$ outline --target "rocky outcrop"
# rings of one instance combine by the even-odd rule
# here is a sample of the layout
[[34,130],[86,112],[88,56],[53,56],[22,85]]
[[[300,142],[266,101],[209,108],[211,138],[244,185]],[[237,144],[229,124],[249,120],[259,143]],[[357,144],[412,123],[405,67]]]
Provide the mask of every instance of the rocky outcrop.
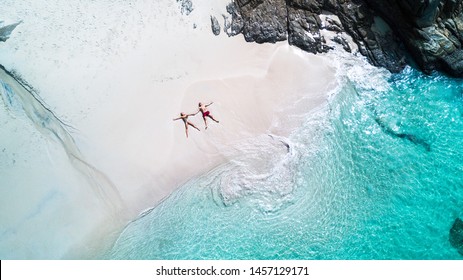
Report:
[[[342,35],[343,31],[350,35],[361,53],[367,57],[372,64],[385,67],[394,72],[401,70],[405,65],[407,59],[410,55],[424,72],[429,73],[434,70],[443,70],[454,76],[463,76],[463,53],[461,46],[463,39],[463,1],[451,0],[236,0],[227,8],[232,17],[231,27],[234,34],[242,33],[247,41],[260,43],[287,40],[291,44],[313,53],[325,52],[330,49],[321,31],[327,30],[340,34],[333,40],[342,45],[345,50],[349,51],[348,45]],[[325,25],[322,21],[322,16],[327,13],[332,13],[339,18],[340,23],[332,22]]]
[[[328,0],[235,0],[233,9],[237,11],[236,15],[232,15],[233,21],[239,21],[241,29],[234,33],[242,33],[247,41],[260,43],[287,40],[291,44],[309,52],[316,53],[325,52],[330,49],[321,31],[326,30],[340,34],[335,40],[347,51],[351,50],[345,39],[340,35],[345,32],[349,34],[357,45],[361,53],[369,58],[374,65],[383,66],[393,71],[400,71],[405,64],[405,53],[398,39],[393,32],[386,27],[377,29],[377,15],[367,5],[364,1]],[[341,22],[329,21],[324,25],[322,18],[324,13],[335,14]]]
[[457,249],[460,254],[463,255],[463,221],[459,218],[457,218],[454,223],[450,231],[449,238],[449,240],[452,246]]
[[244,35],[246,41],[254,41],[258,43],[283,41],[287,39],[287,9],[285,0],[241,0],[235,1],[238,5],[236,6],[238,11],[241,16],[240,20],[242,20],[242,30],[239,31]]
[[387,1],[387,6],[384,0],[366,0],[374,10],[380,14],[398,34],[417,63],[427,74],[433,70],[443,70],[455,76],[463,77],[463,52],[461,48],[463,40],[463,2],[456,0],[403,0]]

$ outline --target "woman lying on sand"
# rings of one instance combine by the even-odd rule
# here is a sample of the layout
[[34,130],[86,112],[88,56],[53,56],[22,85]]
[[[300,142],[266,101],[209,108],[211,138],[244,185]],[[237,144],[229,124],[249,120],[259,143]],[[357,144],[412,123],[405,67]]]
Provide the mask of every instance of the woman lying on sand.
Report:
[[199,131],[201,130],[198,128],[192,123],[188,121],[188,117],[191,116],[195,115],[197,113],[193,114],[186,114],[183,112],[181,112],[180,115],[180,117],[172,119],[175,121],[181,119],[183,120],[185,127],[186,136],[188,139],[188,126],[192,126],[193,127]]

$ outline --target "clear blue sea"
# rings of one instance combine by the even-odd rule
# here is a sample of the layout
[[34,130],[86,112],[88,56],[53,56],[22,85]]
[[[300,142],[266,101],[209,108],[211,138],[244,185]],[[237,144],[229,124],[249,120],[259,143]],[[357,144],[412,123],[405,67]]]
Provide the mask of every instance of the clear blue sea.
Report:
[[463,259],[449,241],[449,231],[456,217],[463,217],[463,81],[436,74],[427,76],[409,67],[399,74],[390,74],[380,70],[367,70],[353,66],[339,75],[340,86],[326,104],[315,111],[307,112],[302,126],[295,129],[289,137],[262,135],[243,144],[241,155],[180,187],[175,193],[128,225],[106,257],[112,259],[340,259],[395,259]]

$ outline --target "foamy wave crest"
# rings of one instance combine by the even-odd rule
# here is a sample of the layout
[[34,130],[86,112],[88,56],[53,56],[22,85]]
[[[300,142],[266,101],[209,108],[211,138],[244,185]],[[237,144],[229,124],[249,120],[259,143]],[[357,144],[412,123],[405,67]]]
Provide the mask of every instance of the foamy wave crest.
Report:
[[230,206],[238,202],[248,204],[253,208],[257,209],[264,212],[275,212],[291,202],[295,184],[295,167],[297,156],[296,149],[289,139],[279,136],[268,134],[270,135],[263,135],[243,143],[239,149],[239,155],[229,162],[214,170],[212,176],[215,182],[212,186],[214,199],[218,205]]
[[331,62],[336,69],[336,75],[338,81],[345,84],[347,82],[355,84],[356,87],[366,91],[379,91],[383,92],[391,89],[388,81],[391,77],[391,73],[387,69],[374,66],[369,63],[366,58],[358,53],[353,55],[344,51],[339,49],[335,49],[327,54]]

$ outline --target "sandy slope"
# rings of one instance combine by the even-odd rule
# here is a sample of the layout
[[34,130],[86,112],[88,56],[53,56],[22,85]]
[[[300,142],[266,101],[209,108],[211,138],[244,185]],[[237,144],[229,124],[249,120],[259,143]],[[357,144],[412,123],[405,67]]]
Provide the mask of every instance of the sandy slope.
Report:
[[[115,208],[108,208],[107,197],[98,197],[90,185],[87,173],[77,170],[56,140],[33,129],[28,118],[3,114],[1,121],[11,124],[2,127],[1,145],[12,151],[8,160],[2,157],[3,174],[0,178],[2,197],[10,202],[1,204],[0,234],[8,233],[8,238],[0,239],[0,258],[92,258],[112,242],[125,223],[145,209],[154,205],[188,179],[210,169],[233,156],[242,140],[265,133],[287,135],[299,120],[291,117],[296,111],[306,112],[322,103],[333,86],[334,71],[323,57],[306,54],[283,43],[261,45],[245,43],[241,37],[229,38],[222,33],[218,38],[210,31],[210,14],[220,19],[228,1],[193,0],[195,10],[187,16],[181,14],[179,4],[174,1],[98,1],[76,0],[21,1],[3,0],[0,17],[23,21],[12,34],[6,43],[0,43],[0,63],[10,70],[15,70],[37,90],[41,98],[59,118],[73,127],[71,134],[85,161],[93,166],[115,186],[123,202]],[[198,101],[214,101],[210,111],[220,120],[220,124],[211,123],[206,132],[199,114],[189,119],[200,127],[201,132],[190,130],[190,138],[186,139],[182,122],[172,120],[180,111],[195,112]],[[10,162],[21,156],[39,158],[20,168]],[[38,138],[19,147],[6,139],[29,139],[31,134]],[[29,127],[23,133],[13,132],[16,123]],[[14,192],[10,191],[19,178],[22,184]],[[51,200],[45,198],[54,192],[58,194]]]

